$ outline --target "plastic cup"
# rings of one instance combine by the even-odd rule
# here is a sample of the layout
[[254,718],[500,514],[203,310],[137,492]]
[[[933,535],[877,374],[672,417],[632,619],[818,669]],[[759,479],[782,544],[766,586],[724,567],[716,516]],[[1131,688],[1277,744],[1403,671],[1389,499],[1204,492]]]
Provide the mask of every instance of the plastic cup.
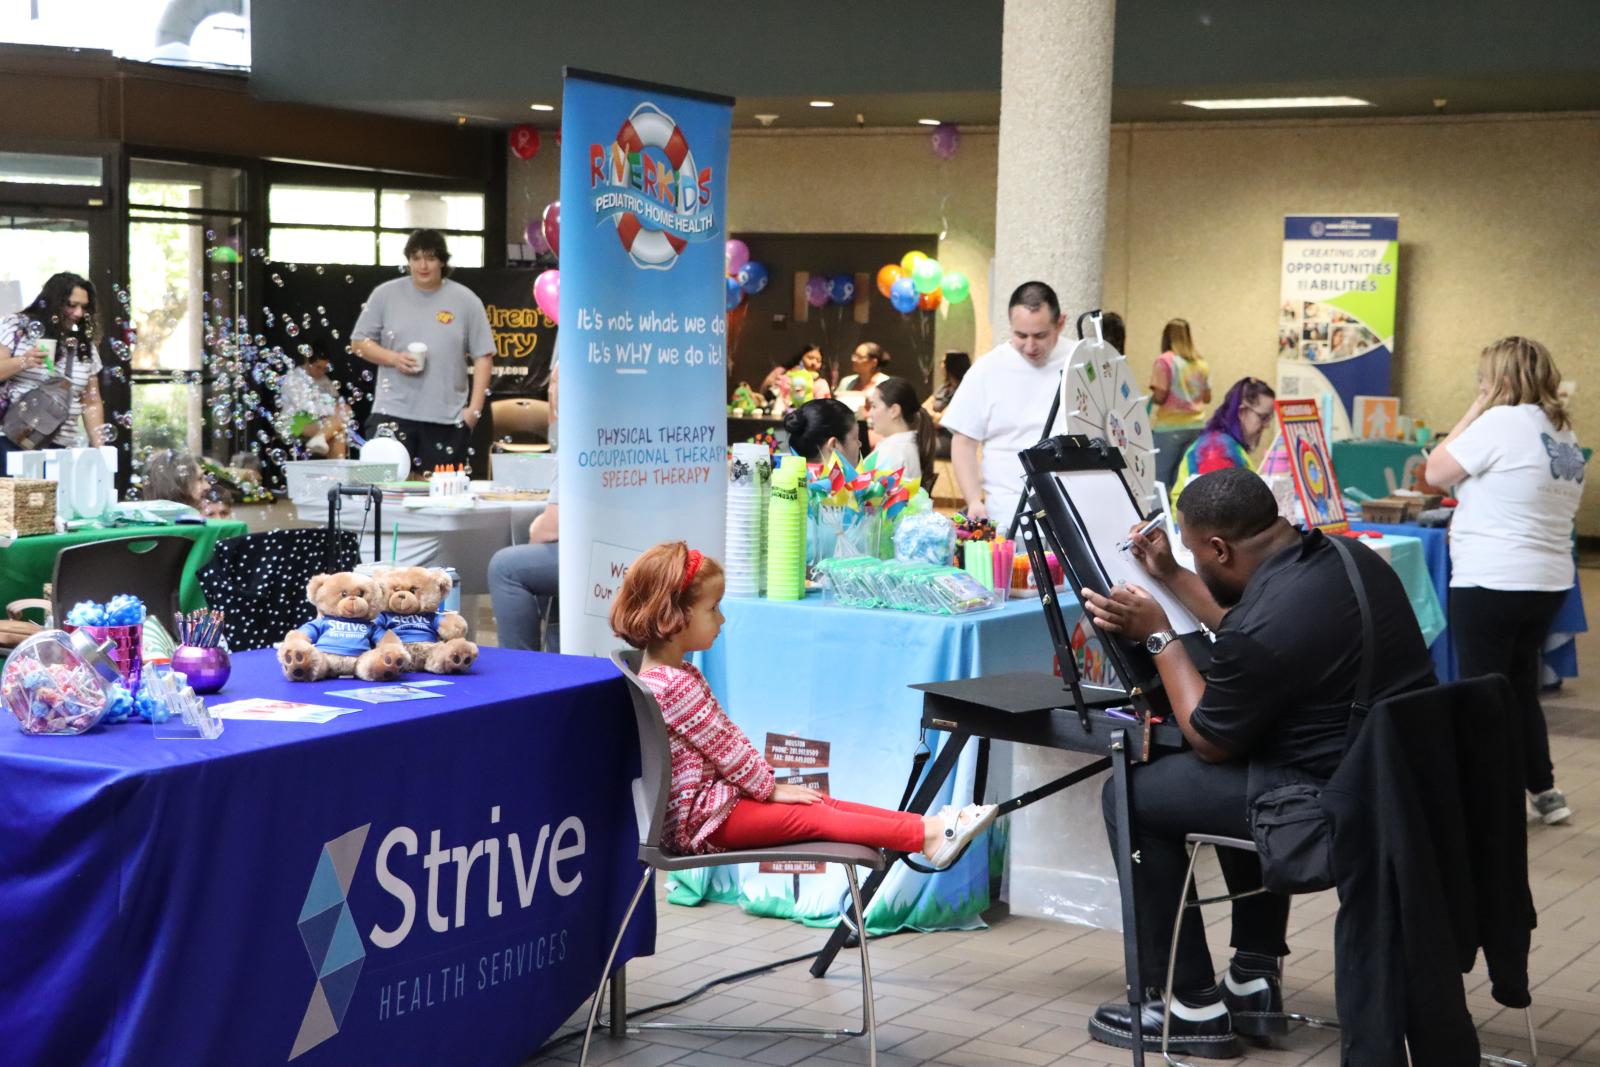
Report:
[[417,363],[417,369],[412,373],[420,375],[424,371],[428,352],[427,344],[420,342],[413,342],[407,345],[407,351]]
[[39,338],[35,343],[36,348],[44,355],[44,368],[53,374],[55,370],[55,359],[58,343],[56,339]]

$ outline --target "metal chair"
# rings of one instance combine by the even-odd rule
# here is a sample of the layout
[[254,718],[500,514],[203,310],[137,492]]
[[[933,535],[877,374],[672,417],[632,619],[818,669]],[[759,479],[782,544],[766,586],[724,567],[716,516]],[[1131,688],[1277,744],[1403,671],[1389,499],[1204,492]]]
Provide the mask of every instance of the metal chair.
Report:
[[[647,686],[638,677],[642,654],[636,650],[614,651],[611,657],[628,682],[640,743],[641,775],[632,785],[640,840],[638,858],[645,868],[611,947],[591,1003],[579,1065],[586,1064],[601,999],[622,937],[656,870],[667,872],[738,863],[801,861],[841,864],[847,877],[855,917],[864,915],[855,867],[860,866],[880,870],[888,864],[882,851],[861,845],[821,841],[702,855],[677,856],[661,847],[670,782],[671,757],[667,730],[659,705]],[[629,1032],[647,1029],[678,1029],[724,1033],[746,1032],[827,1037],[868,1037],[868,1065],[876,1066],[876,1027],[867,936],[859,937],[862,973],[862,1025],[860,1029],[804,1027],[746,1027],[705,1024],[643,1024]],[[627,1012],[619,982],[613,986],[611,1026],[615,1034]]]
[[175,632],[175,618],[179,610],[179,595],[184,565],[196,542],[188,538],[172,535],[146,535],[89,542],[64,548],[57,556],[52,583],[54,614],[59,621],[73,605],[83,600],[106,601],[119,594],[131,594],[142,599],[149,615],[155,617],[171,632]]
[[[1254,840],[1196,833],[1185,836],[1190,859],[1181,891],[1173,931],[1163,995],[1163,1014],[1161,1040],[1161,1054],[1166,1063],[1174,1067],[1192,1067],[1171,1055],[1169,1045],[1174,976],[1179,934],[1185,909],[1232,901],[1267,892],[1263,887],[1243,893],[1189,900],[1201,847],[1229,848],[1258,853]],[[1479,1057],[1483,1062],[1506,1067],[1535,1067],[1538,1060],[1537,1040],[1530,1007],[1524,1010],[1530,1048],[1530,1061],[1524,1061],[1485,1054]],[[1299,1022],[1314,1028],[1339,1029],[1339,1020],[1286,1011],[1281,1014],[1286,1021]]]

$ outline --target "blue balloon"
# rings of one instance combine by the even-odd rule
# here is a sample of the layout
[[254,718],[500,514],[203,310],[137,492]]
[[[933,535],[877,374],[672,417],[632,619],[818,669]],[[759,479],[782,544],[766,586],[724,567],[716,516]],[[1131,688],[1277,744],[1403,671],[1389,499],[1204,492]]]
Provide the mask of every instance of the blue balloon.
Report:
[[833,276],[830,282],[830,298],[835,304],[843,305],[851,303],[855,295],[855,281],[852,275],[845,273],[841,273]]
[[904,313],[910,313],[917,308],[919,301],[919,295],[916,290],[912,279],[908,277],[902,277],[893,284],[890,291],[890,301],[895,310]]
[[759,262],[751,261],[742,268],[737,277],[740,285],[746,294],[754,295],[764,290],[769,280],[769,273],[767,268]]
[[726,308],[730,311],[738,307],[744,297],[744,292],[738,280],[733,277],[725,277]]

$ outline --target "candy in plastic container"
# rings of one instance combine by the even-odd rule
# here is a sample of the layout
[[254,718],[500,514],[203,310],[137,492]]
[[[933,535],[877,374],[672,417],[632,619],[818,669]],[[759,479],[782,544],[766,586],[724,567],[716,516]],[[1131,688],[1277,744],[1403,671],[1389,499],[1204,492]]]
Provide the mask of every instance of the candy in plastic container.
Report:
[[117,668],[109,656],[110,642],[97,644],[87,633],[44,630],[27,639],[10,655],[0,679],[0,700],[15,717],[24,733],[39,735],[71,735],[83,733],[99,723],[113,704],[113,688],[121,679]]

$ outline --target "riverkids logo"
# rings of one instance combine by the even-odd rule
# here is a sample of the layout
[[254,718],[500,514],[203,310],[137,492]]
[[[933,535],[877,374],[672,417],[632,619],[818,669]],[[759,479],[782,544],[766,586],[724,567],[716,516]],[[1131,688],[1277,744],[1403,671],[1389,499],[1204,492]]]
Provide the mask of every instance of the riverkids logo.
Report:
[[436,315],[436,319],[440,324],[447,325],[451,324],[454,319],[453,312],[446,310],[441,310]]
[[714,176],[711,168],[697,169],[690,143],[674,119],[653,103],[641,103],[625,121],[612,144],[590,144],[588,153],[591,207],[597,220],[613,219],[622,245],[635,265],[642,269],[669,270],[688,243],[710,240],[717,236],[713,205]]

